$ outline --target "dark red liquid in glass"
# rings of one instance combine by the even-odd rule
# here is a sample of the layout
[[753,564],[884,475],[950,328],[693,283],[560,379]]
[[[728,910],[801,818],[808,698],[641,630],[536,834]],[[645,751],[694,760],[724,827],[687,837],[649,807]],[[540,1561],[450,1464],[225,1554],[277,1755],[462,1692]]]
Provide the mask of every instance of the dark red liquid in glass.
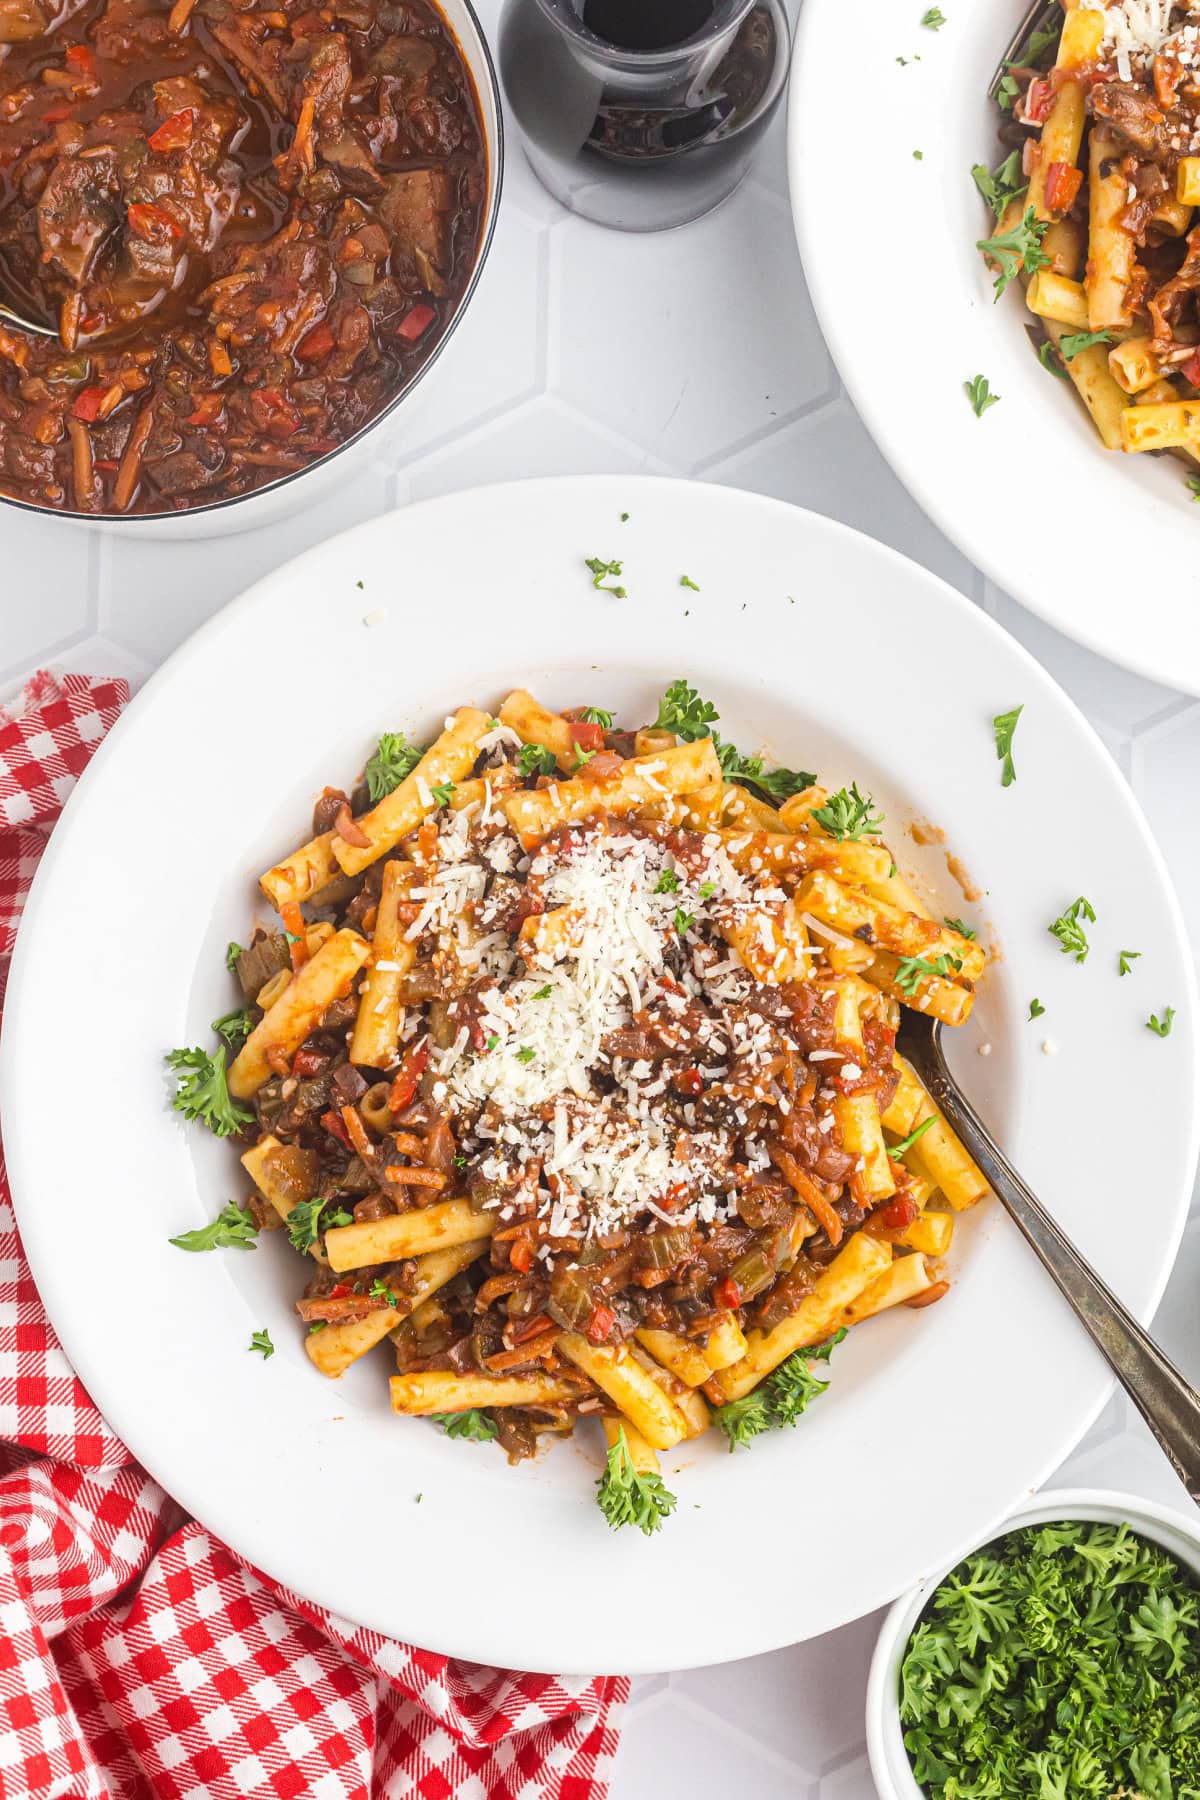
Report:
[[584,0],[583,22],[596,36],[619,48],[644,51],[668,48],[683,43],[706,25],[714,12],[714,0]]

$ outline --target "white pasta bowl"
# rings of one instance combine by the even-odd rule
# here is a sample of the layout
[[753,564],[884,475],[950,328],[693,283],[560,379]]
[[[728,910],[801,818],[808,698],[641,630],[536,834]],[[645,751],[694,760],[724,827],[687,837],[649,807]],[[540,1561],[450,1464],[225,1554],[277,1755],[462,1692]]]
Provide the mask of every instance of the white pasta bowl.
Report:
[[[185,1255],[167,1243],[247,1191],[233,1150],[171,1112],[168,1048],[210,1042],[209,1023],[235,1003],[224,951],[268,913],[256,877],[309,835],[311,799],[328,782],[352,782],[383,728],[427,738],[465,701],[492,709],[519,684],[553,707],[595,703],[634,723],[652,719],[665,685],[683,676],[721,708],[721,732],[740,745],[875,794],[897,862],[943,915],[967,912],[1003,951],[950,1050],[968,1091],[1034,1185],[1137,1315],[1148,1318],[1163,1287],[1182,1226],[1196,1156],[1195,984],[1177,906],[1153,840],[1113,761],[1060,690],[1020,647],[952,589],[882,546],[814,515],[744,492],[632,476],[521,483],[450,496],[377,519],[298,558],[216,616],[151,680],[98,753],[51,840],[29,903],[10,979],[0,1060],[5,1146],[24,1245],[65,1350],[111,1423],[169,1492],[251,1562],[345,1617],[433,1648],[535,1669],[659,1669],[730,1659],[817,1634],[881,1605],[986,1532],[1059,1463],[1111,1391],[1106,1366],[996,1206],[962,1215],[949,1261],[950,1294],[924,1313],[898,1309],[853,1331],[833,1359],[831,1391],[798,1425],[731,1455],[715,1431],[664,1458],[679,1508],[654,1538],[609,1531],[594,1501],[602,1450],[586,1429],[516,1470],[493,1448],[449,1440],[427,1422],[392,1417],[382,1348],[332,1384],[313,1371],[294,1310],[305,1270],[278,1232],[249,1252]],[[1098,912],[1086,966],[1064,955],[1046,927],[1081,892]],[[1002,788],[991,719],[1020,702],[1015,785]],[[88,1147],[86,1180],[63,1177],[61,1081],[72,1077],[72,1134]],[[627,598],[594,589],[584,558],[620,558]],[[950,851],[988,893],[971,905],[947,868]],[[269,1363],[247,1353],[251,1333],[267,1327],[276,1350]],[[1171,1003],[1175,1030],[1161,1041],[1143,1023]],[[1142,950],[1134,977],[1117,978],[1118,948]],[[1035,993],[1047,1013],[1025,1022]]]
[[[920,27],[921,7],[898,8],[889,0],[865,0],[855,11],[851,51],[842,0],[805,0],[795,44],[789,115],[789,171],[794,218],[808,283],[827,340],[852,399],[887,459],[931,518],[996,584],[1059,630],[1115,661],[1170,686],[1200,694],[1200,612],[1196,565],[1200,513],[1187,490],[1184,465],[1172,457],[1106,451],[1072,389],[1040,366],[1025,329],[1033,323],[1015,282],[995,305],[991,275],[975,245],[993,229],[970,175],[972,165],[1000,160],[996,109],[986,93],[994,71],[1024,13],[1023,0],[991,0],[945,8],[946,22],[938,31]],[[975,417],[963,385],[981,373],[1001,402]]]
[[[867,1744],[871,1770],[881,1800],[924,1800],[925,1792],[915,1780],[905,1746],[899,1712],[900,1673],[910,1637],[937,1588],[961,1558],[957,1556],[896,1601],[883,1620],[869,1672],[866,1706]],[[1200,1581],[1200,1515],[1188,1515],[1132,1494],[1103,1489],[1081,1488],[1047,1491],[1029,1498],[974,1548],[1023,1528],[1052,1522],[1095,1521],[1117,1525],[1128,1523],[1133,1531],[1164,1548]]]

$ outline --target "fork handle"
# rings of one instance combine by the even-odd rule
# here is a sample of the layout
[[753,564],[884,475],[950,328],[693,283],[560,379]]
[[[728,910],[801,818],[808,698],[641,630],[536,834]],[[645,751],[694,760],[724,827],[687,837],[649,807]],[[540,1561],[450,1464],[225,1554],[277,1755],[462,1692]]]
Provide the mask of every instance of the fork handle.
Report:
[[926,1080],[931,1094],[988,1179],[989,1183],[1116,1373],[1185,1486],[1193,1502],[1200,1504],[1200,1396],[1077,1250],[1004,1155],[977,1117],[963,1103],[938,1047]]

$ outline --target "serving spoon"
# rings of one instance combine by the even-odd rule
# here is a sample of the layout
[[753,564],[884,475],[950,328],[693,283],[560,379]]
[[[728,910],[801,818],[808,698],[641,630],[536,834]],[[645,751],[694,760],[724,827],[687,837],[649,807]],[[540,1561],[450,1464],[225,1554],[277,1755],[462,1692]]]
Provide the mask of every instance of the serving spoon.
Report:
[[897,1038],[897,1049],[907,1058],[928,1091],[987,1178],[991,1186],[1108,1361],[1167,1456],[1194,1502],[1200,1505],[1200,1397],[1087,1262],[1006,1158],[961,1092],[946,1063],[942,1047],[940,1023],[905,1008]]
[[41,323],[33,321],[23,316],[4,303],[0,301],[0,323],[7,323],[32,334],[56,339],[59,335],[56,328],[49,327]]

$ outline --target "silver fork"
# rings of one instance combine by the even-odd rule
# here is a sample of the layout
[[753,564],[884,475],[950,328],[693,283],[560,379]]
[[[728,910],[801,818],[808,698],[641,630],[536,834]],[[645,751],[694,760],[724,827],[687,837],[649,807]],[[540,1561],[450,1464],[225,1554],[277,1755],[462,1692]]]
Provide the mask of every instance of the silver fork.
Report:
[[1003,1154],[960,1090],[944,1061],[940,1024],[904,1008],[896,1043],[989,1181],[992,1188],[1103,1353],[1175,1469],[1193,1501],[1200,1505],[1200,1397],[1081,1255]]
[[26,318],[4,303],[0,301],[0,324],[7,323],[32,334],[56,339],[59,333],[55,329]]
[[1055,0],[1033,0],[999,62],[988,88],[988,97],[995,99],[1009,62],[1014,60],[1017,52],[1030,37],[1034,30],[1041,28],[1048,29],[1051,24],[1061,23],[1062,10]]

